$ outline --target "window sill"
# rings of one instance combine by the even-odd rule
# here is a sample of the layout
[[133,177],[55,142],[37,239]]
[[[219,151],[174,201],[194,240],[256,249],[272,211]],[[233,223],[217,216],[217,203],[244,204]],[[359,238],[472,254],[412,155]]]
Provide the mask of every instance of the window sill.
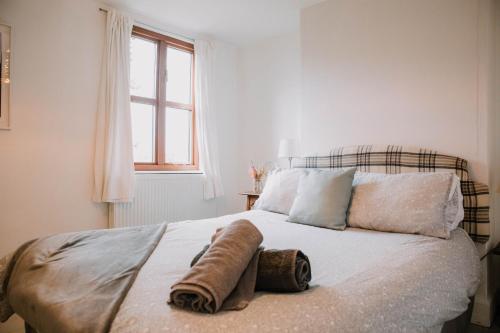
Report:
[[174,174],[172,175],[179,174],[202,174],[204,173],[200,170],[186,170],[172,171],[152,170],[150,171],[135,171],[136,176],[137,175],[146,174],[144,175],[155,174]]

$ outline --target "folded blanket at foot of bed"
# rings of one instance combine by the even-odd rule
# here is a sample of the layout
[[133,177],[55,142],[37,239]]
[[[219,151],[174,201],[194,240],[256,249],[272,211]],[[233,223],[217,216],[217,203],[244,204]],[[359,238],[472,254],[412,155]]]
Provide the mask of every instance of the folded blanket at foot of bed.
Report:
[[[310,263],[308,257],[299,250],[294,249],[280,250],[270,249],[272,250],[264,250],[260,252],[258,264],[255,291],[290,292],[298,292],[306,290],[311,279],[311,272]],[[211,245],[206,245],[193,259],[191,263],[191,267],[195,265],[205,253]]]
[[257,268],[260,251],[259,247],[263,239],[262,233],[248,220],[237,220],[216,233],[212,244],[203,256],[182,279],[175,283],[171,288],[170,299],[169,303],[184,308],[199,312],[214,313],[220,310],[239,310],[245,308],[253,297],[257,278]]
[[3,282],[0,291],[0,307],[2,316],[1,320],[7,320],[13,310],[18,314],[32,327],[39,332],[61,333],[76,332],[90,332],[101,333],[108,332],[121,304],[141,267],[153,252],[165,232],[166,224],[159,225],[117,229],[88,231],[62,234],[46,237],[27,243],[18,249],[6,265],[0,265],[0,278]]

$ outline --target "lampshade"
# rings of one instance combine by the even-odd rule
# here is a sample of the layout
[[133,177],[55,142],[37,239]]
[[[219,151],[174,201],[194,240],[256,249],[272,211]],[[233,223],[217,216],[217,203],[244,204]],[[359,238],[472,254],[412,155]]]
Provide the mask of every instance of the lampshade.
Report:
[[278,158],[286,158],[295,157],[297,154],[297,149],[296,145],[295,140],[291,139],[282,139],[280,142],[278,154]]

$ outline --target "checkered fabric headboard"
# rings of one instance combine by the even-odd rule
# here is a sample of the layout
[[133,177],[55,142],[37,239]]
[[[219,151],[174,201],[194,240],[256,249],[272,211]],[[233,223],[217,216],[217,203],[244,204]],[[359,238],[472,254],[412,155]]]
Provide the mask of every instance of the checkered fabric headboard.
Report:
[[474,241],[484,243],[488,240],[490,234],[489,219],[489,193],[488,186],[469,179],[468,169],[466,160],[456,157],[440,154],[432,150],[389,145],[382,146],[365,145],[337,148],[333,150],[326,156],[312,156],[295,158],[293,162],[293,168],[330,168],[335,169],[355,167],[362,172],[385,173],[392,174],[414,172],[455,172],[461,181],[461,188],[464,199],[464,219],[460,226],[466,230]]

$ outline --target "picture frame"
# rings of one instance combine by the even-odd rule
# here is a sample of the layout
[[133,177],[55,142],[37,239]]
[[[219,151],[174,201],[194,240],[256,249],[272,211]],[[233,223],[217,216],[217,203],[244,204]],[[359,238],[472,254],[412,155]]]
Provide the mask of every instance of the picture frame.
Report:
[[11,124],[10,119],[10,105],[11,83],[11,58],[12,60],[11,51],[11,26],[4,23],[0,22],[0,130],[5,129],[10,129]]

